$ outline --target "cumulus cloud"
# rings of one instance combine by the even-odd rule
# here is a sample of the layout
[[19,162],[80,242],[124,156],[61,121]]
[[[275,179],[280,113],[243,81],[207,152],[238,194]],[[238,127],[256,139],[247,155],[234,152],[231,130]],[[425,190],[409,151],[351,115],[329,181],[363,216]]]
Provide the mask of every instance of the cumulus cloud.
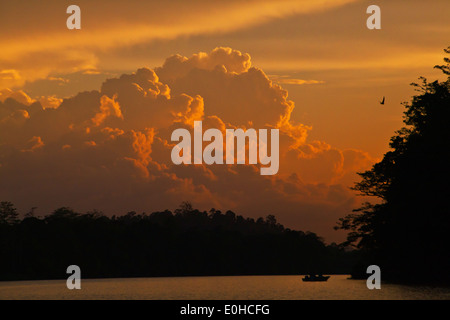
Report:
[[27,94],[22,90],[14,91],[8,88],[7,88],[0,91],[0,102],[5,102],[6,99],[11,98],[16,101],[26,106],[29,106],[37,101],[40,103],[43,108],[57,108],[63,100],[54,96],[42,96],[37,99],[33,99]]
[[109,116],[114,116],[118,118],[123,119],[123,117],[119,104],[114,100],[115,96],[112,99],[105,95],[104,94],[101,98],[100,103],[100,109],[91,120],[95,126],[98,126],[103,123],[105,119]]
[[24,92],[22,90],[14,91],[8,88],[1,90],[0,91],[0,101],[3,102],[7,99],[11,98],[22,104],[29,106],[30,104],[34,102],[34,100],[32,99]]
[[[209,53],[199,53],[188,58],[177,55],[168,58],[162,66],[154,70],[142,68],[133,73],[106,80],[100,90],[82,92],[61,102],[55,107],[45,107],[41,100],[32,99],[22,91],[3,90],[0,95],[0,192],[4,198],[12,201],[22,208],[37,206],[47,210],[65,204],[82,211],[96,208],[114,215],[129,210],[149,211],[176,207],[180,201],[189,200],[201,208],[232,209],[247,216],[258,216],[273,213],[283,222],[292,227],[320,232],[327,237],[338,217],[348,213],[355,201],[354,195],[347,189],[350,173],[370,165],[372,160],[368,154],[357,150],[340,150],[320,141],[308,141],[308,132],[311,128],[290,119],[295,103],[288,99],[287,91],[272,82],[263,71],[252,66],[250,55],[228,48],[217,48]],[[170,156],[172,147],[171,134],[175,128],[191,129],[195,120],[203,120],[203,129],[216,128],[224,132],[226,128],[278,128],[280,132],[280,173],[274,176],[261,176],[257,165],[173,165]]]
[[211,71],[217,68],[225,73],[242,73],[248,71],[251,66],[251,58],[248,54],[229,48],[219,47],[212,50],[209,54],[202,52],[193,55],[192,57],[188,58],[177,54],[170,57],[164,62],[163,66],[156,69],[157,74],[163,79],[168,82],[171,82],[177,79],[185,77],[188,73],[194,69],[199,69]]

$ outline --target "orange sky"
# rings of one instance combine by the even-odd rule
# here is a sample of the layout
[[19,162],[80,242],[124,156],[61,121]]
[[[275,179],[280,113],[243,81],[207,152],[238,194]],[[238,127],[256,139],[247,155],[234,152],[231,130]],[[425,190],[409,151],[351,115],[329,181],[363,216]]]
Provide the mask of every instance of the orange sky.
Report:
[[[341,241],[344,234],[331,230],[337,218],[350,212],[360,200],[348,189],[358,178],[355,172],[367,169],[387,151],[389,139],[401,125],[403,108],[400,103],[408,100],[415,91],[408,85],[422,75],[434,79],[441,75],[431,68],[441,62],[450,34],[448,1],[309,1],[149,1],[78,1],[82,14],[82,30],[66,29],[66,3],[50,1],[2,1],[0,7],[0,101],[4,101],[0,110],[0,199],[13,201],[23,212],[36,205],[42,214],[64,204],[78,210],[99,209],[111,214],[121,214],[113,210],[141,210],[172,209],[185,199],[202,209],[231,209],[242,215],[256,217],[274,213],[285,226],[316,232],[328,241]],[[280,126],[280,172],[276,176],[261,178],[250,166],[237,169],[225,166],[182,168],[170,164],[170,131],[181,125],[190,126],[194,119],[202,119],[207,127],[249,127]],[[382,30],[366,29],[366,7],[371,4],[379,4],[382,14]],[[33,101],[39,101],[47,110],[39,110]],[[383,107],[377,102],[386,95],[386,103]],[[9,96],[22,104],[12,103]],[[116,80],[103,81],[129,74]]]

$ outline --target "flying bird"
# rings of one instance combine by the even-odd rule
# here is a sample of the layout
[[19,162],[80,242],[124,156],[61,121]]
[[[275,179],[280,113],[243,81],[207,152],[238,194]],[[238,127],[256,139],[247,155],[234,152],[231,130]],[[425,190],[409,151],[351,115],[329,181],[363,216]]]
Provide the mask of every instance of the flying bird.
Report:
[[384,105],[385,101],[385,97],[383,95],[383,98],[381,102],[379,103],[382,105]]

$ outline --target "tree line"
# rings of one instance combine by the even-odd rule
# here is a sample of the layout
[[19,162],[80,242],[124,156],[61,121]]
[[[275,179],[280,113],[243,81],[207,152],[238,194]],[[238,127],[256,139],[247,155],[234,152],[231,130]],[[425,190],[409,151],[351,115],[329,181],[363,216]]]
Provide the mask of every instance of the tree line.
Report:
[[257,219],[245,218],[230,211],[223,212],[213,209],[208,212],[195,209],[186,201],[173,212],[166,210],[149,214],[132,212],[119,216],[108,217],[100,212],[94,211],[81,214],[67,207],[58,208],[44,217],[35,217],[32,210],[21,219],[12,203],[3,200],[0,205],[0,280],[39,279],[49,279],[66,278],[66,268],[73,263],[81,268],[83,278],[101,278],[167,276],[246,275],[322,273],[348,273],[356,255],[335,244],[327,245],[315,233],[292,230],[279,224],[273,215]]

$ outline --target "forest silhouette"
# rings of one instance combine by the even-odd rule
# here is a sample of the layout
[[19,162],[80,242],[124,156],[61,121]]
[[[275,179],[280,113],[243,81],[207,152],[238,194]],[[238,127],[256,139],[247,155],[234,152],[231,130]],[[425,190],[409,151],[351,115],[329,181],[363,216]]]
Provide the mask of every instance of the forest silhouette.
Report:
[[[360,173],[362,180],[353,187],[363,195],[376,197],[379,201],[375,203],[367,203],[339,221],[338,228],[350,231],[346,243],[354,245],[361,251],[362,257],[352,273],[354,277],[367,277],[366,271],[367,265],[374,264],[381,266],[382,279],[406,283],[450,284],[450,211],[448,203],[450,196],[450,126],[450,58],[444,57],[445,64],[434,66],[445,74],[446,80],[429,82],[422,76],[419,84],[412,84],[419,93],[413,97],[411,103],[405,103],[404,122],[405,126],[396,132],[390,141],[391,150],[384,155],[383,159],[366,172]],[[450,46],[444,52],[450,55]]]
[[157,276],[253,275],[319,273],[348,273],[356,255],[335,244],[327,245],[314,233],[291,230],[278,223],[273,215],[257,219],[245,218],[230,211],[224,213],[214,209],[207,212],[194,209],[190,203],[185,202],[173,212],[167,210],[150,214],[131,212],[121,216],[108,217],[97,211],[80,214],[69,208],[63,207],[42,218],[35,217],[33,208],[23,219],[19,219],[17,211],[12,203],[5,201],[0,204],[0,280],[39,279],[56,279],[66,278],[66,268],[71,264],[79,265],[83,278],[144,277]]

